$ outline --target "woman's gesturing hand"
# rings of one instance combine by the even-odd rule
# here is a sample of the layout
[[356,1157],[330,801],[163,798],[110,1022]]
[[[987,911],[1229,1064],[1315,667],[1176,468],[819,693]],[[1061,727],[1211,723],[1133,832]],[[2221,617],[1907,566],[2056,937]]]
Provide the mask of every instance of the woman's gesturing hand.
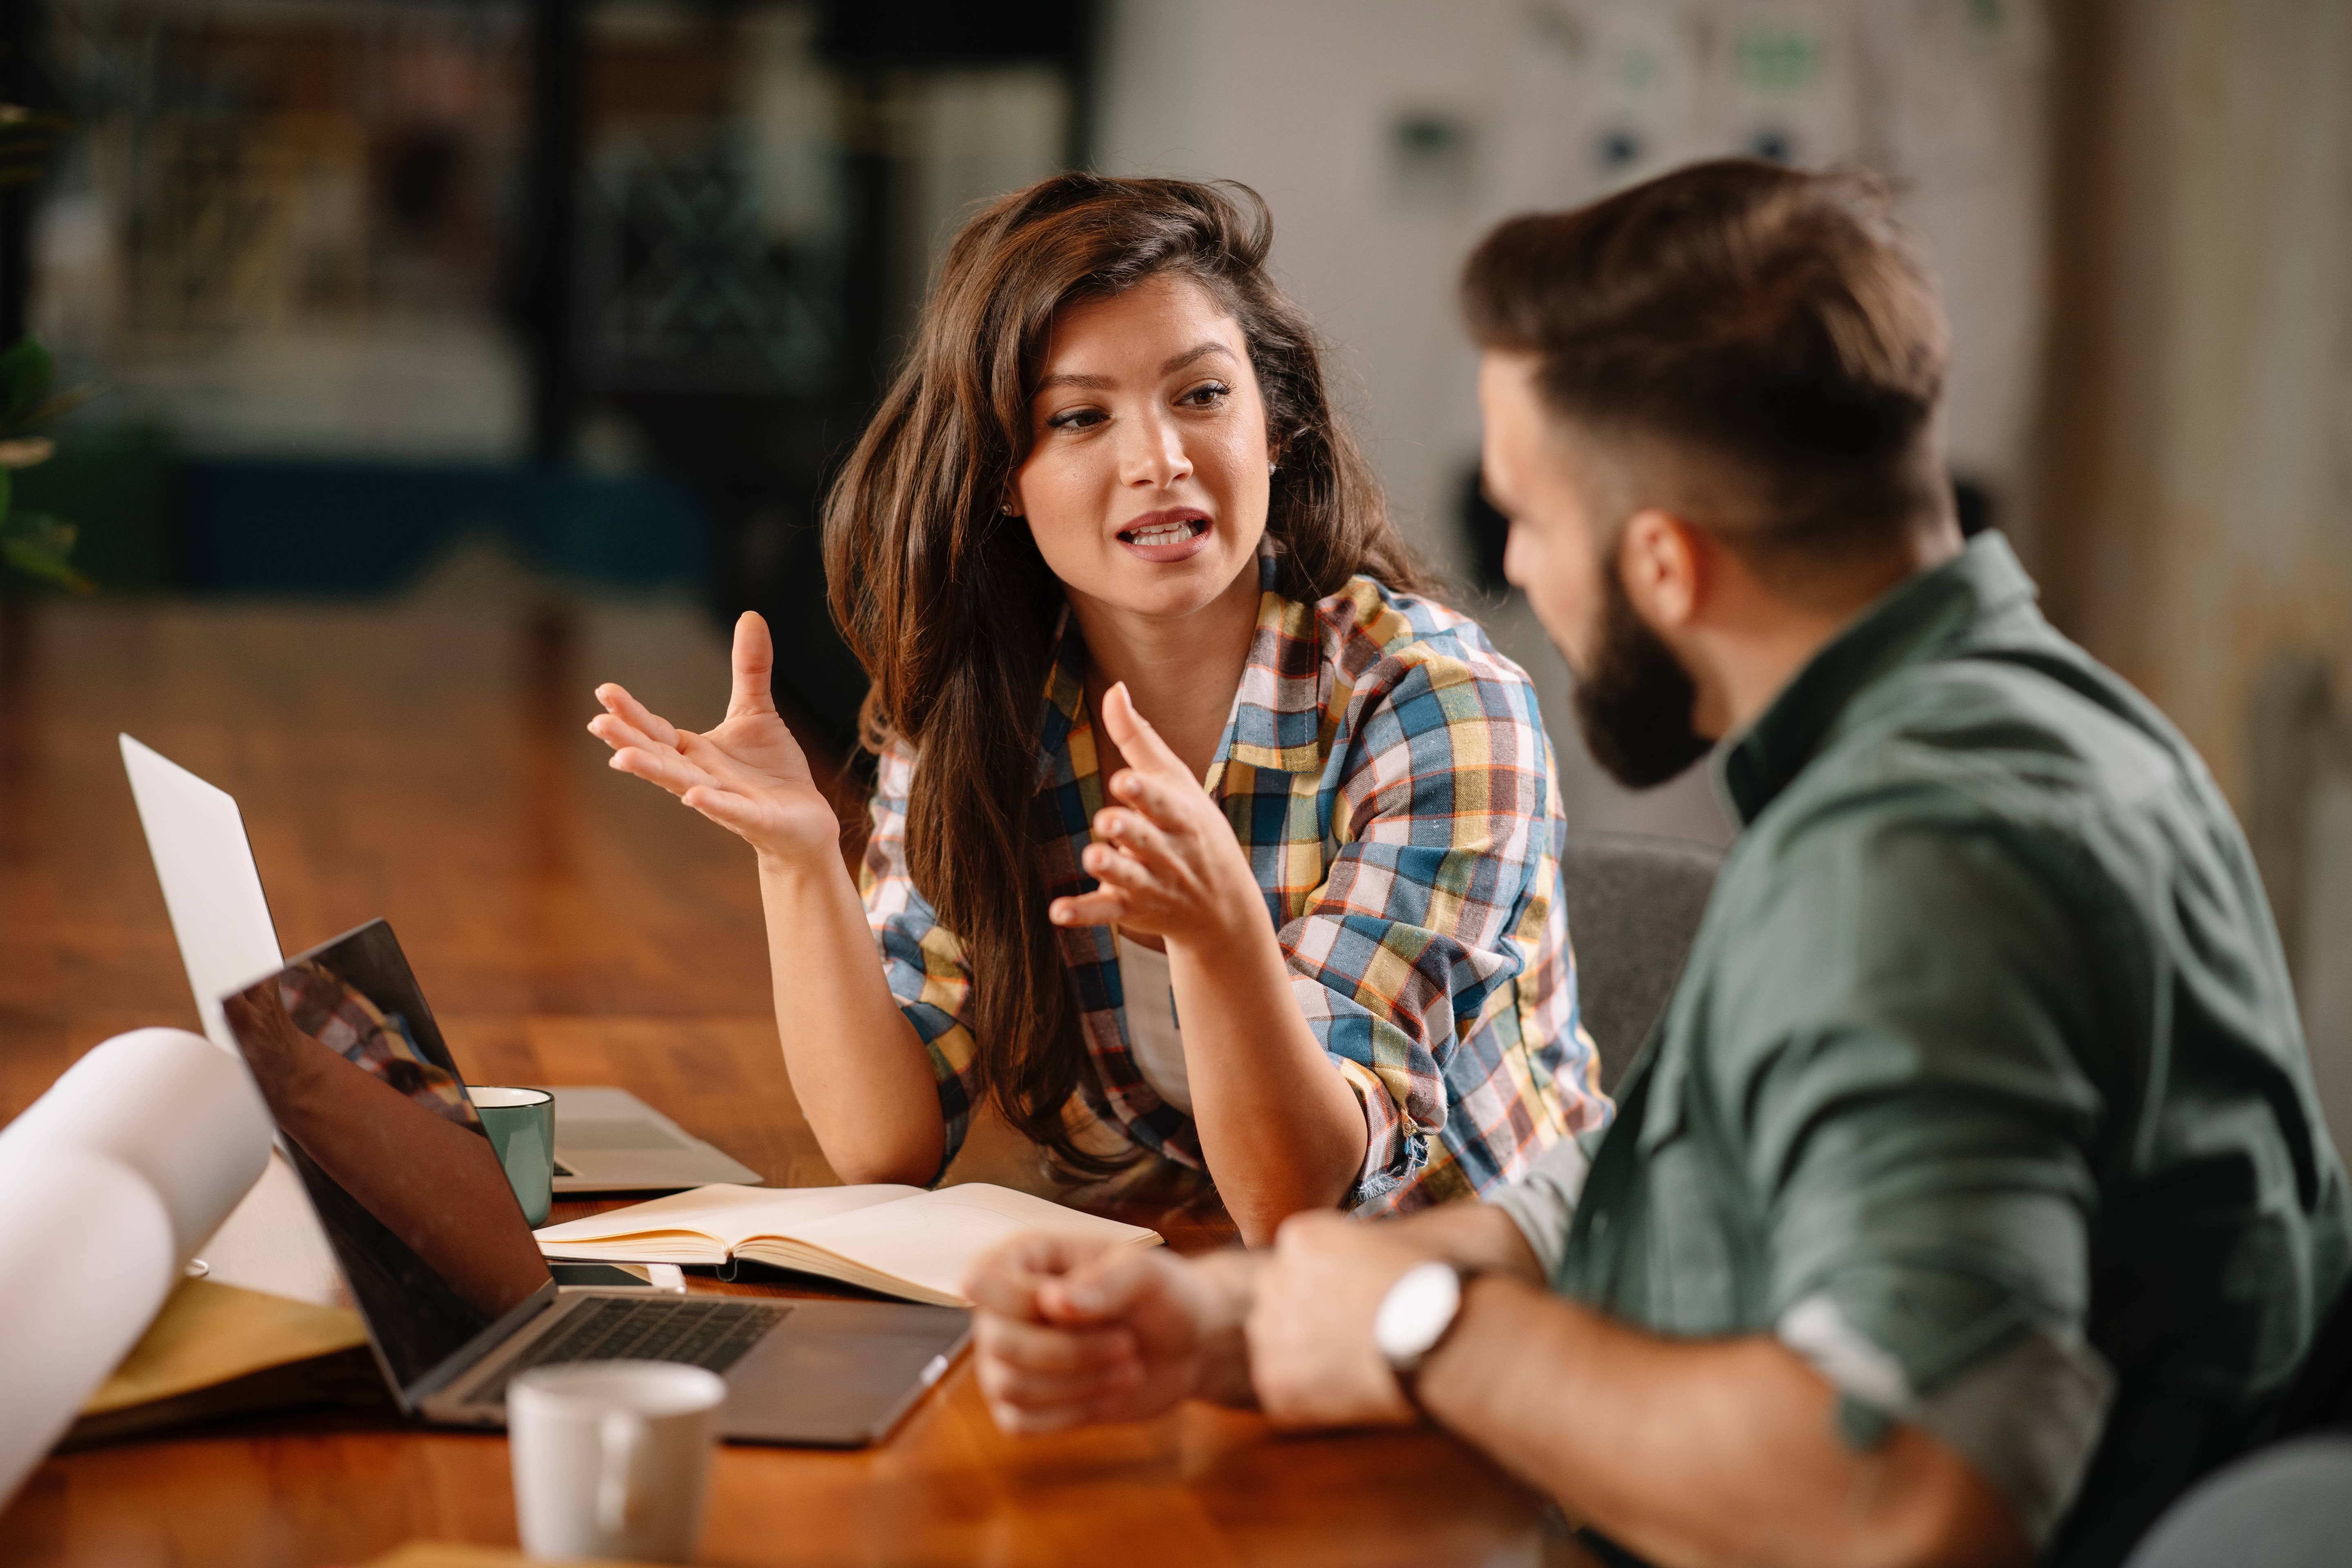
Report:
[[719,725],[708,732],[683,731],[652,712],[617,684],[602,684],[594,694],[607,711],[590,721],[587,729],[614,749],[611,767],[658,784],[708,818],[736,833],[763,856],[784,860],[839,852],[839,818],[814,781],[804,754],[773,705],[770,683],[773,654],[769,631],[761,616],[746,611],[735,626],[732,653],[732,686],[727,713]]
[[1228,820],[1182,761],[1136,710],[1123,682],[1112,687],[1100,704],[1103,724],[1129,764],[1108,781],[1107,793],[1118,803],[1097,813],[1092,824],[1095,840],[1082,854],[1082,867],[1101,883],[1092,893],[1054,900],[1048,916],[1056,925],[1115,924],[1188,943],[1219,942],[1266,921],[1263,894]]

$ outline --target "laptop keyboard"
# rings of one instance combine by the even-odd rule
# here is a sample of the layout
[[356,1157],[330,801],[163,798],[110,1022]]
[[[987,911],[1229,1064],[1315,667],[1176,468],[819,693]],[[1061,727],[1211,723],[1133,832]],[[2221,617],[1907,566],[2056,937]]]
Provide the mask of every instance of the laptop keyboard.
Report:
[[541,1365],[624,1359],[665,1361],[697,1365],[722,1373],[792,1311],[789,1306],[709,1298],[630,1298],[601,1297],[570,1312],[558,1331],[543,1335],[466,1400],[468,1405],[503,1405],[508,1384],[519,1373]]

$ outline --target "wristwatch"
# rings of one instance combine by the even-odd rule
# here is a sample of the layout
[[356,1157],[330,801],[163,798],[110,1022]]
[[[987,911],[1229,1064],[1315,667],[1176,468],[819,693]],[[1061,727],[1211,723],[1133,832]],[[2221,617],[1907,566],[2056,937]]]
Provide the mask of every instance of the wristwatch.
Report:
[[1394,1280],[1377,1308],[1373,1327],[1374,1342],[1408,1398],[1419,1403],[1414,1392],[1414,1378],[1423,1363],[1446,1339],[1456,1321],[1471,1272],[1448,1262],[1432,1260],[1414,1266]]

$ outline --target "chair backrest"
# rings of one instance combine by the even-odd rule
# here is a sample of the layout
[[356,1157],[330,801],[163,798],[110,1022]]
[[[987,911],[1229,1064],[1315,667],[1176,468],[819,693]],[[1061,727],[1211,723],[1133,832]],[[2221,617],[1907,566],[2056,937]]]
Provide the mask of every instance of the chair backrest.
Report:
[[2314,1568],[2346,1562],[2345,1542],[2352,1531],[2352,1440],[2338,1435],[2319,1435],[2268,1446],[2206,1478],[2158,1518],[2127,1561],[2127,1568]]
[[1584,1022],[1600,1052],[1602,1089],[1612,1091],[1664,1007],[1688,953],[1720,865],[1721,852],[1696,841],[1633,834],[1571,830],[1559,857],[1570,935],[1578,968],[1579,999]]

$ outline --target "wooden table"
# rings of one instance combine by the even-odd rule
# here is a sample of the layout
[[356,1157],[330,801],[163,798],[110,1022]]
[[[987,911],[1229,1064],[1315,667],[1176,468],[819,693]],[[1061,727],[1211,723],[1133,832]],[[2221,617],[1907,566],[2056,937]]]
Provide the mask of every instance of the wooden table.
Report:
[[[724,650],[690,608],[565,603],[495,575],[389,605],[55,604],[0,605],[0,1121],[16,1113],[83,1050],[121,1029],[159,1022],[194,1026],[194,1008],[118,757],[114,734],[125,730],[238,796],[288,952],[383,914],[398,933],[471,1080],[614,1084],[630,1089],[782,1185],[833,1182],[781,1068],[750,857],[720,831],[601,763],[603,748],[583,731],[595,680],[618,678],[673,718],[709,723],[724,701]],[[730,1447],[717,1464],[703,1561],[730,1563],[1487,1563],[1570,1560],[1528,1495],[1465,1447],[1432,1432],[1286,1438],[1249,1415],[1191,1405],[1156,1422],[1047,1439],[1008,1439],[988,1417],[967,1364],[950,1374],[884,1447],[857,1455]],[[344,1414],[284,1417],[53,1457],[0,1516],[0,1564],[359,1563],[416,1538],[512,1546],[515,1530],[503,1438],[414,1430],[385,1416]],[[1198,1214],[1158,1217],[1179,1246],[1211,1245],[1230,1232]]]

